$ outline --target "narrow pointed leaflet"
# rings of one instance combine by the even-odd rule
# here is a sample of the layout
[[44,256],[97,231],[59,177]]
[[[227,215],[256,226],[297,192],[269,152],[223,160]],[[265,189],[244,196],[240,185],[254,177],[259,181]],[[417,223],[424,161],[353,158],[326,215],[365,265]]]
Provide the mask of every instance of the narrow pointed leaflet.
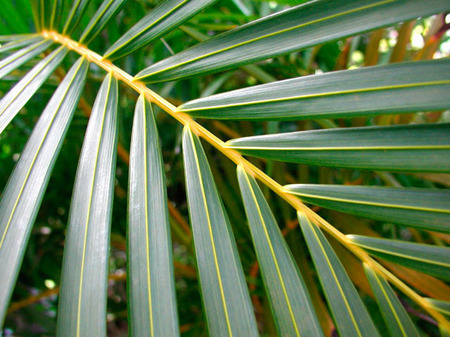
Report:
[[416,124],[412,125],[361,127],[317,130],[258,136],[235,139],[227,142],[227,146],[236,150],[246,155],[275,160],[324,166],[363,169],[414,172],[433,172],[446,173],[450,172],[450,124]]
[[90,0],[74,0],[73,3],[72,7],[68,16],[66,19],[64,28],[62,34],[65,35],[70,35],[77,27],[82,18],[85,11],[86,11],[87,7],[89,4]]
[[432,298],[425,298],[426,301],[435,309],[446,315],[446,316],[450,318],[450,302],[436,299]]
[[19,67],[26,62],[44,51],[50,47],[54,42],[50,40],[40,39],[39,41],[31,45],[24,48],[5,58],[0,61],[0,79],[7,75],[14,70]]
[[42,36],[38,35],[26,35],[21,38],[16,39],[8,43],[3,44],[0,48],[0,53],[4,53],[4,52],[20,48],[37,42],[42,41]]
[[35,219],[54,164],[62,144],[83,88],[88,65],[86,59],[80,58],[70,70],[50,100],[36,125],[2,194],[0,204],[0,262],[0,285],[0,327],[2,324],[6,310],[19,270],[30,234]]
[[268,295],[277,328],[280,336],[323,336],[308,290],[272,213],[268,204],[254,178],[244,171],[242,167],[238,165],[238,178],[248,220],[263,279]]
[[369,254],[376,256],[383,259],[397,263],[403,266],[411,268],[442,279],[448,281],[450,280],[450,248],[425,244],[386,239],[375,238],[356,235],[347,235],[353,243],[367,250]]
[[0,101],[0,135],[10,122],[52,73],[64,58],[68,51],[65,46],[61,46],[40,62],[13,87]]
[[80,38],[79,43],[88,45],[96,36],[102,32],[105,27],[119,12],[127,0],[104,0],[99,8],[95,14],[90,21],[88,25],[85,29]]
[[63,260],[59,306],[57,324],[57,336],[61,337],[72,336],[80,337],[87,336],[106,336],[106,311],[109,259],[109,240],[114,188],[117,139],[117,112],[118,90],[117,80],[109,73],[103,82],[94,104],[84,140],[78,167],[71,205]]
[[317,226],[313,225],[303,213],[298,212],[298,219],[307,244],[319,278],[338,330],[340,336],[345,337],[380,337],[359,295],[341,263],[324,235]]
[[382,278],[366,264],[364,264],[364,269],[369,282],[381,311],[387,327],[392,337],[420,337],[419,333],[407,313],[405,309],[390,286],[387,281]]
[[450,10],[450,3],[445,0],[402,0],[360,0],[356,1],[340,0],[327,0],[323,1],[314,1],[282,11],[226,32],[148,67],[136,75],[137,80],[148,82],[166,81],[185,78],[191,76],[216,72],[285,54],[298,50],[371,30],[421,16],[425,16]]
[[310,184],[293,184],[284,187],[287,192],[296,195],[304,202],[339,211],[394,223],[435,231],[450,232],[450,191],[442,189],[420,188],[401,188],[370,186],[353,186]]
[[164,337],[179,336],[173,268],[172,249],[168,211],[164,169],[156,124],[151,105],[145,100],[145,96],[141,94],[136,105],[130,151],[129,208],[129,218],[127,242],[128,246],[128,281],[130,324],[131,336],[145,336]]
[[399,113],[450,109],[450,98],[447,94],[450,89],[450,59],[435,60],[378,66],[319,74],[295,78],[232,91],[190,101],[180,106],[178,109],[194,117],[220,119],[275,120],[291,120],[372,116],[389,113]]
[[200,285],[210,335],[235,337],[242,336],[258,336],[257,328],[253,310],[234,238],[228,218],[214,182],[207,159],[198,137],[187,125],[183,132],[183,151],[185,167],[186,187],[197,262]]
[[164,0],[148,14],[137,23],[117,41],[106,51],[104,58],[115,59],[122,57],[136,50],[145,46],[152,41],[160,37],[171,30],[174,29],[205,8],[218,0]]

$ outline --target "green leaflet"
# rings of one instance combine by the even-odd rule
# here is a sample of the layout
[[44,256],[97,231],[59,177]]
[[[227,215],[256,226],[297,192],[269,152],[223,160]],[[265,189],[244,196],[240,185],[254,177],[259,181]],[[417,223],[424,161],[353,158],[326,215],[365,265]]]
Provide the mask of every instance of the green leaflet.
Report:
[[435,299],[431,298],[425,298],[425,299],[434,309],[439,311],[449,317],[450,317],[450,302]]
[[103,82],[93,107],[85,137],[79,162],[71,204],[68,228],[64,252],[57,324],[57,336],[100,336],[106,336],[106,310],[109,258],[109,239],[114,187],[117,140],[117,112],[118,90],[117,80],[109,73]]
[[401,241],[368,237],[356,235],[348,235],[349,239],[355,244],[367,250],[370,254],[402,265],[446,280],[450,280],[450,248],[417,243],[413,243]]
[[130,330],[132,336],[149,336],[162,337],[179,336],[178,320],[173,272],[172,249],[168,211],[164,169],[156,124],[151,106],[145,99],[144,95],[140,95],[135,112],[130,153],[129,202],[128,247],[128,290],[129,294]]
[[0,79],[7,75],[14,70],[19,67],[26,62],[47,49],[54,43],[50,40],[40,39],[41,40],[33,44],[24,48],[5,58],[0,61]]
[[148,67],[136,75],[137,79],[147,82],[165,81],[179,79],[201,74],[206,74],[240,66],[262,60],[326,42],[338,39],[420,16],[425,16],[435,13],[444,12],[450,9],[450,4],[445,0],[431,0],[427,1],[419,0],[361,0],[357,1],[339,0],[327,0],[323,1],[314,1],[277,13],[242,26],[222,34]]
[[420,336],[413,323],[405,310],[405,309],[388,283],[384,279],[380,277],[366,264],[364,264],[364,269],[379,306],[384,319],[392,337],[420,337]]
[[352,186],[308,184],[285,185],[286,192],[297,195],[302,201],[323,207],[366,217],[435,231],[450,232],[450,191],[441,189],[409,188],[401,188],[370,186]]
[[379,336],[377,331],[360,298],[355,288],[341,263],[323,234],[315,225],[311,224],[307,217],[303,213],[298,212],[298,219],[316,269],[329,306],[333,315],[339,335],[343,337],[362,337]]
[[283,161],[324,166],[379,170],[421,172],[450,172],[450,124],[425,124],[421,125],[411,125],[372,127],[362,127],[306,131],[250,137],[235,139],[227,142],[227,146],[237,150],[243,154],[258,157]]
[[0,47],[0,53],[4,53],[4,52],[16,49],[21,47],[30,45],[30,44],[42,41],[42,36],[38,35],[39,36],[35,35],[29,34],[31,35],[25,35],[17,39],[15,39],[8,43],[4,44]]
[[229,220],[224,208],[213,179],[206,156],[199,139],[189,128],[185,127],[183,134],[183,153],[185,166],[186,186],[194,242],[198,268],[198,273],[210,336],[258,336],[257,328],[252,306]]
[[76,62],[53,95],[42,114],[31,135],[21,155],[20,159],[3,192],[0,204],[0,262],[0,285],[0,327],[2,325],[8,304],[26,247],[27,242],[44,193],[55,161],[60,149],[84,85],[85,77],[88,67],[88,62],[82,57]]
[[90,0],[73,0],[73,4],[68,17],[66,20],[64,28],[62,32],[63,35],[70,35],[75,29],[78,25],[81,19],[89,4]]
[[104,0],[99,8],[80,37],[79,43],[87,45],[99,34],[100,34],[105,27],[119,12],[127,0]]
[[68,51],[66,47],[61,46],[40,62],[13,87],[0,101],[0,135],[9,123],[52,73],[64,58]]
[[49,28],[53,30],[57,30],[59,26],[61,18],[61,15],[63,11],[63,0],[51,0],[52,3],[50,17],[50,21]]
[[311,299],[306,286],[268,204],[254,178],[247,174],[242,167],[238,166],[238,178],[252,236],[261,270],[262,275],[277,327],[280,336],[323,336]]
[[160,37],[169,31],[177,27],[202,10],[217,0],[164,0],[148,14],[137,23],[105,52],[104,58],[115,59],[122,57],[140,48],[145,46],[153,40]]
[[450,89],[450,58],[426,61],[394,64],[362,68],[301,77],[232,91],[187,102],[178,109],[194,117],[221,119],[276,120],[291,120],[372,116],[380,114],[438,110],[444,110],[450,108],[450,98],[447,94]]

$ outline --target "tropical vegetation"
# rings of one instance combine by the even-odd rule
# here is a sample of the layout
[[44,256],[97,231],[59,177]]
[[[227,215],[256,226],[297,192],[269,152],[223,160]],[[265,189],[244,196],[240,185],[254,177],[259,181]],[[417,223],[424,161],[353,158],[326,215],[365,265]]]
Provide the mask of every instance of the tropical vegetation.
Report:
[[445,0],[319,0],[315,1],[209,0],[5,0],[0,7],[0,316],[3,336],[328,336],[450,336],[450,249],[450,65],[449,2]]

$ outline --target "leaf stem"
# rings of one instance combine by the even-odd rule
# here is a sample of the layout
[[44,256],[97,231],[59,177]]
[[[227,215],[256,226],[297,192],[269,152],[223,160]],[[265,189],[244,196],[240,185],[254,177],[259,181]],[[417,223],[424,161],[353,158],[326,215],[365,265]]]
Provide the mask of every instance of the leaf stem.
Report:
[[242,165],[245,171],[253,176],[273,191],[298,211],[303,213],[316,225],[320,227],[337,240],[363,262],[364,262],[378,274],[385,279],[389,281],[411,299],[419,305],[441,324],[444,329],[450,331],[450,324],[446,318],[430,306],[427,301],[399,279],[373,259],[361,248],[355,245],[341,232],[320,216],[305,205],[295,196],[286,192],[282,186],[254,165],[241,156],[242,155],[233,149],[226,147],[224,142],[204,127],[198,123],[188,115],[177,110],[175,106],[151,90],[143,83],[136,80],[129,74],[109,61],[93,51],[66,36],[60,34],[54,31],[43,30],[41,34],[46,38],[61,44],[83,56],[117,78],[125,83],[139,93],[144,95],[151,102],[157,105],[178,121],[184,125],[188,125],[194,133],[205,140],[230,159],[237,165]]

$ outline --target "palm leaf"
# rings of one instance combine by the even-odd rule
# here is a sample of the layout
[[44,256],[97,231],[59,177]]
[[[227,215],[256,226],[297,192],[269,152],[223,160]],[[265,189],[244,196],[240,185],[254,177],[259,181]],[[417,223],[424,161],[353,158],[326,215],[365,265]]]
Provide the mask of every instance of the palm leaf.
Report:
[[86,10],[88,5],[89,5],[90,0],[73,0],[73,4],[68,17],[66,20],[64,28],[62,32],[63,35],[68,35],[72,33],[77,27],[81,20],[83,15]]
[[337,329],[341,336],[379,336],[377,331],[366,310],[355,288],[351,282],[341,263],[323,234],[317,227],[313,225],[303,213],[298,212],[298,219],[311,255],[313,261],[316,267],[320,281],[335,321]]
[[0,101],[0,135],[9,123],[20,110],[41,86],[65,57],[67,53],[67,47],[61,46],[36,65],[28,74],[21,79],[19,83],[10,90]]
[[50,22],[49,27],[51,30],[56,29],[59,27],[62,11],[63,13],[63,4],[64,6],[63,0],[51,0],[52,2],[51,9]]
[[81,36],[79,42],[88,45],[104,28],[119,12],[127,0],[104,0],[84,31]]
[[136,24],[106,51],[104,58],[115,59],[126,55],[138,49],[143,47],[155,39],[162,36],[167,32],[175,28],[203,9],[215,2],[217,0],[166,0],[162,2]]
[[421,271],[426,273],[446,280],[450,280],[450,248],[417,243],[413,243],[387,239],[374,238],[355,235],[349,235],[350,240],[355,244],[365,249],[371,254],[386,260],[391,261],[410,268]]
[[413,112],[427,110],[444,110],[450,108],[450,96],[445,94],[450,90],[450,59],[445,59],[427,61],[396,64],[363,68],[295,78],[233,91],[191,101],[180,106],[179,110],[195,117],[221,119],[235,119],[264,120],[269,119],[286,120],[332,118],[363,116],[372,116],[385,113]]
[[171,249],[170,227],[167,206],[167,200],[164,168],[159,146],[158,134],[151,105],[145,101],[145,97],[141,95],[137,102],[134,120],[130,156],[129,222],[128,231],[128,286],[130,297],[130,329],[133,336],[178,336],[179,334],[173,273],[173,265]]
[[291,162],[325,166],[364,169],[399,171],[407,171],[450,172],[450,124],[431,124],[429,125],[413,125],[332,129],[296,132],[234,139],[228,142],[226,146],[237,150],[243,154],[269,159]]
[[425,298],[426,301],[434,308],[449,317],[450,317],[450,302],[431,298]]
[[39,41],[14,53],[0,61],[0,79],[7,75],[14,70],[19,67],[26,62],[47,49],[53,44],[53,41],[41,39]]
[[25,46],[41,41],[42,41],[42,37],[37,35],[33,35],[29,34],[31,35],[25,35],[17,39],[15,39],[10,42],[5,44],[0,47],[0,53],[2,53],[19,48]]
[[384,279],[379,276],[366,264],[363,265],[368,279],[373,290],[381,312],[392,337],[418,337],[420,336],[413,323],[391,287]]
[[393,0],[366,0],[358,1],[336,0],[315,1],[283,11],[232,30],[157,63],[147,68],[136,75],[136,79],[148,82],[165,81],[179,79],[195,75],[210,73],[235,67],[295,51],[301,49],[384,26],[388,26],[393,23],[439,12],[444,12],[450,9],[449,3],[444,0],[430,0],[425,2],[420,0],[397,1]]
[[71,69],[60,85],[47,105],[23,151],[20,160],[11,176],[3,193],[0,203],[0,262],[0,284],[0,323],[3,322],[8,304],[31,231],[36,216],[54,164],[75,109],[77,101],[81,94],[88,66],[88,62],[82,57]]
[[183,149],[186,179],[186,186],[197,261],[199,278],[210,336],[258,336],[256,323],[242,269],[237,252],[236,244],[231,230],[229,220],[226,214],[214,183],[212,176],[205,154],[198,138],[189,128],[185,128],[183,134]]
[[238,170],[238,178],[251,231],[253,240],[260,265],[265,286],[267,290],[275,320],[280,336],[323,336],[308,290],[277,224],[272,212],[254,178],[249,175],[239,165]]
[[57,325],[57,336],[106,336],[106,308],[109,253],[109,237],[114,187],[116,150],[117,144],[117,111],[118,89],[117,80],[110,74],[105,78],[96,99],[86,133],[78,167],[71,208],[67,236],[65,244]]
[[285,190],[300,197],[305,202],[323,207],[353,214],[390,222],[437,231],[449,232],[450,208],[450,191],[441,189],[409,188],[394,188],[390,187],[364,186],[312,185],[299,184],[285,186]]

